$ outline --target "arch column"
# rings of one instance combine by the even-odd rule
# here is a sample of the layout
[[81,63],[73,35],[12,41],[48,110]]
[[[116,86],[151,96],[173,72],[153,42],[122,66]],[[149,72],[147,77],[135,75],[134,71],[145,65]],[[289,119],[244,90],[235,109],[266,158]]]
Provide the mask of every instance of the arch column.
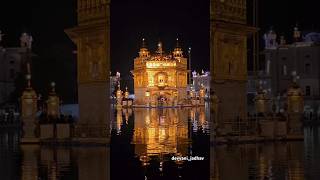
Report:
[[246,0],[211,0],[210,9],[210,56],[211,86],[215,93],[220,98],[219,111],[219,118],[217,121],[219,128],[224,129],[225,123],[235,121],[235,119],[246,119],[247,109],[247,95],[246,97],[247,89],[247,39],[249,35],[256,31],[256,29],[247,25],[247,20],[246,13],[247,15]]
[[110,138],[109,132],[110,116],[110,72],[110,7],[109,9],[110,0],[103,0],[99,1],[93,0],[88,0],[85,2],[78,0],[78,26],[74,28],[65,31],[77,46],[78,93],[79,115],[79,120],[75,129],[75,140],[91,143],[108,143]]

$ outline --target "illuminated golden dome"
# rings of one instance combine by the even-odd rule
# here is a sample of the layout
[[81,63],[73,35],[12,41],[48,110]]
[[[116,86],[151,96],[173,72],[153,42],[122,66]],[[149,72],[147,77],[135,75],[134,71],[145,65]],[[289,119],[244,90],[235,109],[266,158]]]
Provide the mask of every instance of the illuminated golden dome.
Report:
[[139,57],[146,58],[150,56],[150,52],[149,52],[147,47],[145,38],[143,38],[142,41],[142,47],[140,49],[139,53]]
[[184,57],[183,56],[183,52],[181,48],[179,43],[179,39],[177,37],[176,42],[177,40],[176,46],[173,52],[173,57],[178,58]]
[[157,54],[162,55],[163,55],[164,51],[163,50],[163,45],[161,41],[159,41],[157,46],[158,48],[156,52]]

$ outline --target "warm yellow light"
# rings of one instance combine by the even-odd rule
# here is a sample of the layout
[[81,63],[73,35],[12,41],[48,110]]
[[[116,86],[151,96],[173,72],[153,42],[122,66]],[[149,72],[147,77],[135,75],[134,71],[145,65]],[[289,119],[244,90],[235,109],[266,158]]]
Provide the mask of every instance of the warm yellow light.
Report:
[[146,64],[147,68],[154,68],[163,66],[168,67],[174,67],[176,66],[176,62],[171,63],[173,62],[149,62],[147,63]]

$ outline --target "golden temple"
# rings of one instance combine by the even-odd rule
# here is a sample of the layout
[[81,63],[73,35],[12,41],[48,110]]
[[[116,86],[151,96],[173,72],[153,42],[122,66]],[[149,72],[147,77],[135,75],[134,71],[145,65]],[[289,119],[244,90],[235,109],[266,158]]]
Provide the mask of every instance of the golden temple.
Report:
[[132,73],[134,77],[134,82],[135,104],[138,105],[157,106],[161,105],[166,106],[175,106],[184,102],[187,98],[187,77],[188,73],[187,66],[187,58],[184,57],[182,49],[177,38],[177,44],[172,53],[166,55],[163,50],[163,46],[162,41],[158,43],[156,52],[153,54],[151,54],[147,47],[144,38],[143,43],[140,49],[139,55],[134,61],[134,69]]

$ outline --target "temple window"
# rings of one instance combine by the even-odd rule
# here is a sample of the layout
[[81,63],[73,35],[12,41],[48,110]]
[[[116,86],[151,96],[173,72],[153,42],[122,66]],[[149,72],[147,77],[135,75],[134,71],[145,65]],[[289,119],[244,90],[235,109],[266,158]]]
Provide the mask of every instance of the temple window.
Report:
[[164,86],[165,84],[165,76],[162,74],[161,73],[158,77],[158,85],[160,86]]

